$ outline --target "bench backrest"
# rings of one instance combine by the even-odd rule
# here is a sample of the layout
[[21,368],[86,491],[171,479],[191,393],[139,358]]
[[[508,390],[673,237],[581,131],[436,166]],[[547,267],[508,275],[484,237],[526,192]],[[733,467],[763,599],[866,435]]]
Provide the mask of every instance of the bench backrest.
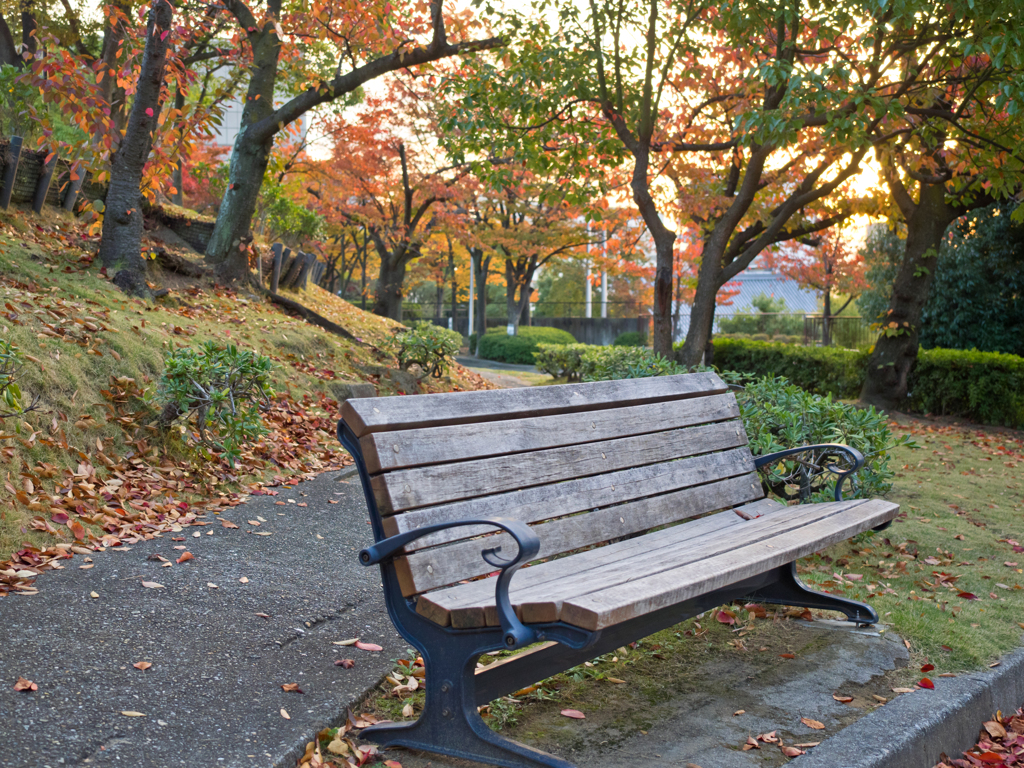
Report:
[[[719,377],[709,372],[674,376],[529,388],[350,400],[343,405],[343,419],[359,439],[384,531],[389,536],[433,523],[480,517],[512,517],[532,524],[542,543],[538,558],[546,558],[759,499],[763,496],[734,397]],[[506,558],[517,550],[513,539],[490,528],[460,527],[420,539],[395,563],[403,593],[410,596],[493,571],[480,556],[485,533],[487,547],[500,546]]]

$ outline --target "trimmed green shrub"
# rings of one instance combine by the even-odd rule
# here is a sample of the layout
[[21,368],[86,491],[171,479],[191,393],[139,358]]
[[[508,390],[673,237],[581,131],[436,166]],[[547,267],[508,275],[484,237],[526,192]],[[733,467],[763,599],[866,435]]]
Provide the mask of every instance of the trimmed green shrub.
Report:
[[569,381],[579,381],[581,376],[582,354],[587,351],[596,348],[592,345],[584,344],[537,344],[538,350],[535,354],[536,364],[538,369],[556,378],[565,378]]
[[618,335],[613,342],[611,346],[640,347],[646,347],[646,335],[638,331],[628,331]]
[[190,348],[176,349],[167,354],[157,396],[163,407],[159,422],[165,430],[180,416],[193,420],[200,444],[221,450],[232,465],[241,454],[241,446],[267,433],[260,415],[260,407],[268,404],[273,392],[270,382],[272,363],[268,357],[230,345],[221,347],[209,341],[198,350]]
[[583,381],[593,381],[647,377],[685,373],[686,369],[654,352],[645,348],[637,347],[600,347],[596,346],[582,353],[580,373]]
[[1008,354],[973,350],[921,349],[908,382],[911,409],[919,412],[966,417],[979,422],[1014,427],[1024,426],[1024,358]]
[[499,332],[489,331],[477,340],[477,355],[485,359],[516,364],[534,364],[538,345],[542,343],[555,344],[576,344],[574,337],[567,332],[559,329],[539,327],[520,327],[517,336],[508,336],[504,329],[495,329]]
[[749,311],[745,313],[719,318],[718,325],[720,332],[764,335],[768,337],[775,337],[779,335],[794,335],[802,333],[804,326],[804,317],[802,313],[789,312],[784,299],[772,297],[762,293],[752,299],[751,303],[756,312]]
[[388,341],[388,351],[395,355],[402,370],[406,370],[413,364],[418,364],[423,371],[435,377],[440,377],[451,365],[453,356],[459,351],[462,341],[461,334],[426,321],[416,323],[412,328],[396,330],[391,340]]
[[868,352],[826,347],[808,347],[752,340],[716,338],[714,342],[714,365],[721,370],[742,372],[760,376],[783,376],[792,383],[814,394],[850,399],[858,397],[864,381]]
[[[806,445],[833,443],[849,445],[865,455],[865,466],[844,484],[844,498],[868,498],[883,495],[891,489],[895,472],[890,466],[890,452],[895,446],[913,443],[907,434],[896,440],[888,426],[887,419],[873,408],[863,409],[810,393],[781,377],[766,376],[749,383],[736,395],[752,453],[757,456]],[[821,484],[808,489],[788,485],[787,481],[798,466],[795,461],[787,460],[761,471],[767,487],[784,498],[798,498],[802,501],[828,501],[834,498],[835,477],[822,476]],[[795,459],[808,457],[797,455]]]

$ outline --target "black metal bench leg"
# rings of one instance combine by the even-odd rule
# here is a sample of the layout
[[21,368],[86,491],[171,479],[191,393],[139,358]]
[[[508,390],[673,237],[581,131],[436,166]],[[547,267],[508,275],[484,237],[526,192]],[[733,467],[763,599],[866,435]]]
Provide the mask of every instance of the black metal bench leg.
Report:
[[809,589],[798,577],[796,571],[796,562],[778,569],[779,576],[776,581],[752,593],[748,596],[751,601],[843,612],[849,620],[863,627],[879,622],[879,618],[876,612],[870,605],[842,597]]
[[445,646],[434,645],[434,652],[424,653],[426,673],[426,697],[424,709],[417,721],[413,723],[375,725],[362,731],[360,737],[376,743],[381,747],[402,746],[508,768],[575,768],[572,763],[501,736],[488,727],[478,713],[475,701],[475,669],[480,647],[478,638],[461,639],[450,635]]

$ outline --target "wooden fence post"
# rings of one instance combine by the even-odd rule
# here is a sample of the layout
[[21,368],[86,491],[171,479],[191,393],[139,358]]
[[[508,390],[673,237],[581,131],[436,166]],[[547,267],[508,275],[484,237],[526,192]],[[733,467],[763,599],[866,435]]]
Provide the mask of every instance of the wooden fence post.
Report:
[[301,269],[304,259],[304,255],[300,250],[289,264],[284,276],[281,281],[282,288],[294,288],[296,280]]
[[307,286],[309,273],[316,260],[316,255],[308,252],[305,256],[302,267],[296,281],[296,287],[305,289]]
[[44,166],[37,182],[33,200],[33,209],[36,214],[40,214],[45,203],[51,182],[57,166],[57,157],[56,152],[52,153],[49,161]]
[[63,199],[62,206],[65,211],[73,211],[79,194],[84,184],[85,173],[81,168],[81,163],[76,163],[71,166],[70,173],[71,177],[68,184],[68,188]]
[[6,167],[2,183],[0,186],[0,209],[6,210],[9,206],[17,172],[23,143],[22,137],[16,136],[12,136],[8,148],[8,155]]
[[282,262],[282,254],[284,246],[280,243],[276,243],[272,245],[273,258],[270,291],[273,295],[278,292],[278,286],[281,272]]

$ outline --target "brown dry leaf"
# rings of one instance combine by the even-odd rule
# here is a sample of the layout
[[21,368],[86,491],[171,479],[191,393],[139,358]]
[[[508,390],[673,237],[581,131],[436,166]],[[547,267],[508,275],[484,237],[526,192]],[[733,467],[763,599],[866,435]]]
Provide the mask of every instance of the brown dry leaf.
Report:
[[220,522],[223,527],[229,529],[236,529],[240,527],[236,524],[226,519],[221,519]]
[[348,755],[350,751],[349,747],[345,740],[341,738],[340,734],[332,740],[327,746],[327,750],[333,754],[344,756]]
[[833,699],[841,703],[849,703],[853,701],[853,697],[850,696],[833,694]]
[[284,708],[281,708],[280,711],[281,716],[285,719],[291,720],[290,716]]
[[187,551],[186,551],[181,554],[181,556],[174,561],[179,564],[194,559],[194,555]]
[[784,755],[788,757],[794,757],[806,754],[805,751],[791,746],[781,746],[780,748]]
[[1006,729],[996,720],[984,722],[983,726],[992,738],[1000,740],[1006,738],[1007,734]]
[[618,684],[625,684],[626,681],[615,677],[607,677],[606,680],[611,683]]
[[355,647],[362,650],[373,652],[378,652],[383,650],[382,646],[374,643],[365,643],[357,640],[354,644]]
[[804,748],[802,749],[812,748],[818,746],[822,742],[812,742],[796,744],[795,746],[798,748]]
[[33,692],[38,690],[38,685],[34,682],[20,676],[17,681],[13,686],[15,691],[24,691]]
[[564,709],[559,712],[562,716],[573,719],[585,719],[585,714],[578,710],[572,709]]
[[140,712],[134,711],[121,711],[121,715],[129,717],[143,717],[146,715]]
[[877,701],[883,704],[887,703],[888,699],[879,695],[875,694],[872,694],[872,697]]
[[735,716],[739,716],[745,714],[745,710],[741,709],[736,711],[732,714]]
[[249,583],[249,579],[248,578],[243,576],[239,580],[239,582],[244,584]]
[[97,592],[93,591],[91,592],[90,593],[90,597],[93,598],[98,598],[99,596],[99,594]]
[[258,527],[262,524],[258,521],[254,520],[247,520],[247,523],[256,527]]
[[916,689],[904,687],[895,687],[890,690],[896,693],[900,694],[913,692]]
[[141,583],[143,587],[156,589],[159,588],[165,588],[164,585],[155,582],[149,581],[143,581]]
[[355,663],[353,659],[339,659],[334,662],[335,665],[347,669],[354,667]]
[[813,729],[817,730],[821,730],[825,728],[825,725],[819,721],[813,719],[807,718],[802,717],[800,720],[803,724]]
[[358,642],[358,638],[354,638],[341,641],[334,641],[333,645],[348,646],[354,645]]
[[287,692],[296,692],[302,694],[303,692],[300,688],[298,683],[289,683],[287,684],[282,684],[282,689]]
[[755,749],[760,749],[760,746],[757,740],[752,737],[748,736],[746,742],[742,748],[743,751],[747,751]]
[[141,661],[133,664],[132,666],[137,669],[144,671],[153,666],[151,662]]
[[271,618],[268,614],[260,612],[256,612],[255,615],[262,618],[267,619]]
[[403,717],[411,718],[414,714],[414,709],[412,703],[408,703],[403,706],[402,713]]
[[759,734],[757,737],[758,740],[767,743],[777,743],[780,741],[776,735],[776,731],[773,731],[765,734]]

